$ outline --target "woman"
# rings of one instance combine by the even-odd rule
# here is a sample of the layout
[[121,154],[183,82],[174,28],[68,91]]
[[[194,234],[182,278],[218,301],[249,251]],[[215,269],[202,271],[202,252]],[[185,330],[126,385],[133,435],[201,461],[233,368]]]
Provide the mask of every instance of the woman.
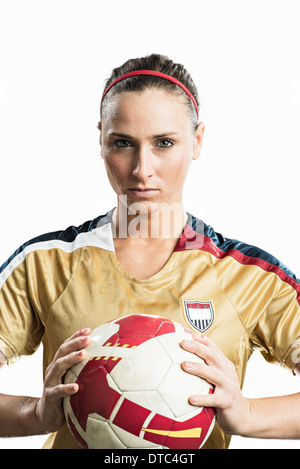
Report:
[[78,386],[61,384],[67,369],[84,358],[92,329],[101,323],[134,312],[165,315],[191,328],[195,333],[193,342],[182,342],[182,347],[203,358],[205,365],[184,362],[182,366],[185,371],[206,379],[215,386],[215,394],[207,396],[190,396],[190,402],[196,406],[214,406],[217,413],[217,424],[206,444],[205,448],[227,448],[232,434],[265,438],[300,438],[300,393],[283,397],[260,399],[246,399],[241,391],[247,361],[255,347],[260,350],[269,362],[279,362],[296,373],[300,368],[298,361],[300,326],[300,285],[296,277],[274,257],[258,248],[225,238],[185,211],[182,200],[184,183],[190,166],[200,155],[204,133],[204,124],[198,121],[198,95],[194,83],[184,67],[163,56],[153,54],[145,58],[129,60],[122,67],[115,69],[106,84],[101,103],[100,137],[101,153],[110,183],[117,196],[117,208],[79,227],[40,236],[21,246],[0,269],[0,349],[3,363],[12,361],[20,355],[33,353],[43,339],[45,376],[43,397],[39,399],[1,395],[0,402],[1,437],[54,432],[45,447],[74,448],[77,444],[64,423],[62,397],[77,393]]

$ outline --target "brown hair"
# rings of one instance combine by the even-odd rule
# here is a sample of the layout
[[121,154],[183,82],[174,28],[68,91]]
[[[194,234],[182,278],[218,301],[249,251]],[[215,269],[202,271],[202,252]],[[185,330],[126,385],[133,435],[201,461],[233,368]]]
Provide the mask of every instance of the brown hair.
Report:
[[[106,80],[104,90],[106,90],[116,79],[129,72],[140,70],[154,70],[172,76],[182,83],[192,94],[197,104],[198,108],[200,107],[198,92],[196,87],[190,75],[183,65],[174,62],[166,56],[158,54],[152,54],[147,56],[126,61],[122,66],[113,69],[111,76]],[[156,88],[166,90],[170,92],[174,92],[183,97],[189,109],[194,127],[198,127],[198,119],[194,104],[188,96],[179,86],[164,78],[151,75],[140,75],[127,78],[115,84],[103,99],[100,111],[101,116],[106,103],[109,97],[127,91],[133,91],[140,92],[148,88]]]

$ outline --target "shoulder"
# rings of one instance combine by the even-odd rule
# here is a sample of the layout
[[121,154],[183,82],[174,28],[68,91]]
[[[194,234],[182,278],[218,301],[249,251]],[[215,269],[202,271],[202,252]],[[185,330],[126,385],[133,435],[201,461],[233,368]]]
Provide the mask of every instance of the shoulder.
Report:
[[293,272],[283,263],[276,257],[268,252],[254,245],[237,240],[228,238],[219,233],[215,232],[211,226],[205,226],[204,235],[205,235],[204,248],[213,253],[217,258],[232,257],[238,262],[243,265],[254,265],[259,267],[267,272],[271,272],[277,274],[283,281],[288,279],[292,282],[295,282],[299,284],[299,280]]
[[189,214],[186,233],[181,241],[183,249],[197,249],[210,253],[213,257],[215,262],[227,259],[232,259],[241,266],[256,266],[265,272],[276,274],[280,279],[293,287],[297,293],[300,300],[300,281],[296,276],[289,268],[273,255],[258,247],[238,240],[229,238],[215,231],[211,226],[207,225],[201,220]]
[[54,231],[37,236],[22,244],[0,267],[0,287],[9,275],[29,257],[32,255],[43,257],[43,261],[47,258],[53,258],[53,250],[63,254],[69,254],[68,258],[72,258],[71,254],[76,252],[81,248],[87,246],[94,246],[105,247],[110,250],[112,241],[105,228],[110,224],[112,211],[93,219],[85,222],[78,226],[72,225],[63,230]]

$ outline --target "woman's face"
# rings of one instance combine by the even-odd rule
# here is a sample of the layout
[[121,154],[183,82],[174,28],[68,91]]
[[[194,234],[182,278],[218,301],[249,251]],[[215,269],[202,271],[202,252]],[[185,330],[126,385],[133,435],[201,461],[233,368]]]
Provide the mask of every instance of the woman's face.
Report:
[[125,92],[111,96],[105,106],[102,117],[100,142],[101,146],[101,155],[104,160],[109,180],[114,190],[118,196],[128,196],[124,199],[128,209],[132,203],[139,203],[147,212],[158,204],[172,204],[177,202],[181,203],[184,184],[191,162],[199,157],[203,139],[204,125],[200,123],[197,130],[194,130],[187,106],[183,99],[172,93],[153,88],[140,92]]

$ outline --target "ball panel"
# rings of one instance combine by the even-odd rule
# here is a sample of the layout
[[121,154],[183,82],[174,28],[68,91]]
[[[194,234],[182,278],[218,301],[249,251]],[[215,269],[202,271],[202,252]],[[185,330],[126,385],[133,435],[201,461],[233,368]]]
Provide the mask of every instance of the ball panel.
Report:
[[[119,337],[144,337],[145,339],[154,337],[158,334],[167,333],[163,331],[165,327],[174,331],[174,325],[170,320],[156,316],[146,315],[130,315],[114,321],[114,324],[119,324],[120,327],[118,333]],[[162,328],[163,330],[159,332]]]
[[144,422],[151,412],[151,411],[142,406],[137,405],[136,403],[124,398],[118,412],[114,418],[113,424],[135,436],[139,436],[142,426]]
[[145,434],[144,438],[148,440],[162,445],[167,448],[174,449],[198,449],[211,425],[211,418],[208,419],[206,414],[203,409],[202,411],[193,417],[182,422],[178,422],[156,414],[149,423],[147,430],[145,427]]
[[[122,354],[125,359],[124,360],[120,360],[116,367],[111,371],[111,375],[121,391],[129,391],[133,390],[138,391],[142,390],[146,391],[156,389],[159,384],[172,363],[171,359],[165,354],[162,348],[153,337],[136,348],[123,350]],[[119,355],[120,348],[114,352],[114,353]]]
[[103,422],[98,420],[91,417],[88,421],[86,434],[88,435],[88,441],[89,449],[126,449],[126,446],[121,440],[111,427],[109,422]]
[[87,449],[89,448],[87,443],[80,433],[77,429],[69,414],[66,415],[66,420],[69,427],[73,435],[81,446],[83,447],[81,448]]
[[76,376],[72,367],[71,369],[69,369],[65,375],[64,379],[64,383],[67,384],[73,383],[76,382],[77,378],[77,374]]
[[128,449],[144,449],[163,448],[163,446],[158,445],[149,441],[145,440],[130,433],[117,426],[112,423],[110,423],[110,425],[113,430],[118,437],[124,444]]
[[183,349],[180,345],[181,340],[192,340],[192,335],[185,330],[180,324],[176,324],[176,334],[169,334],[158,337],[157,336],[157,340],[161,345],[164,349],[165,353],[169,355],[173,362],[181,363],[186,360],[191,362],[191,360],[196,362],[203,363],[202,359],[196,355]]
[[[92,368],[94,366],[95,360],[90,360],[84,368],[85,372],[79,375],[77,382],[79,386],[79,391],[70,397],[70,404],[74,414],[83,430],[86,430],[86,426],[89,415],[94,413],[98,414],[105,419],[109,419],[112,412],[121,395],[117,390],[110,386],[111,378],[105,366],[97,366],[97,368]],[[87,368],[91,368],[92,369],[87,373]]]
[[[195,410],[195,406],[192,406],[188,401],[189,395],[206,394],[209,392],[210,386],[206,381],[199,379],[199,377],[186,373],[178,363],[174,363],[167,372],[163,380],[158,387],[158,391],[164,400],[169,405],[173,412],[175,417],[179,418]],[[176,387],[173,383],[177,383]],[[198,408],[196,409],[200,410],[202,409]]]
[[138,405],[144,407],[153,413],[157,413],[170,418],[174,418],[174,415],[167,402],[163,399],[157,389],[153,391],[148,391],[146,392],[142,391],[136,392],[138,391],[125,391],[124,396],[129,400],[136,403]]

